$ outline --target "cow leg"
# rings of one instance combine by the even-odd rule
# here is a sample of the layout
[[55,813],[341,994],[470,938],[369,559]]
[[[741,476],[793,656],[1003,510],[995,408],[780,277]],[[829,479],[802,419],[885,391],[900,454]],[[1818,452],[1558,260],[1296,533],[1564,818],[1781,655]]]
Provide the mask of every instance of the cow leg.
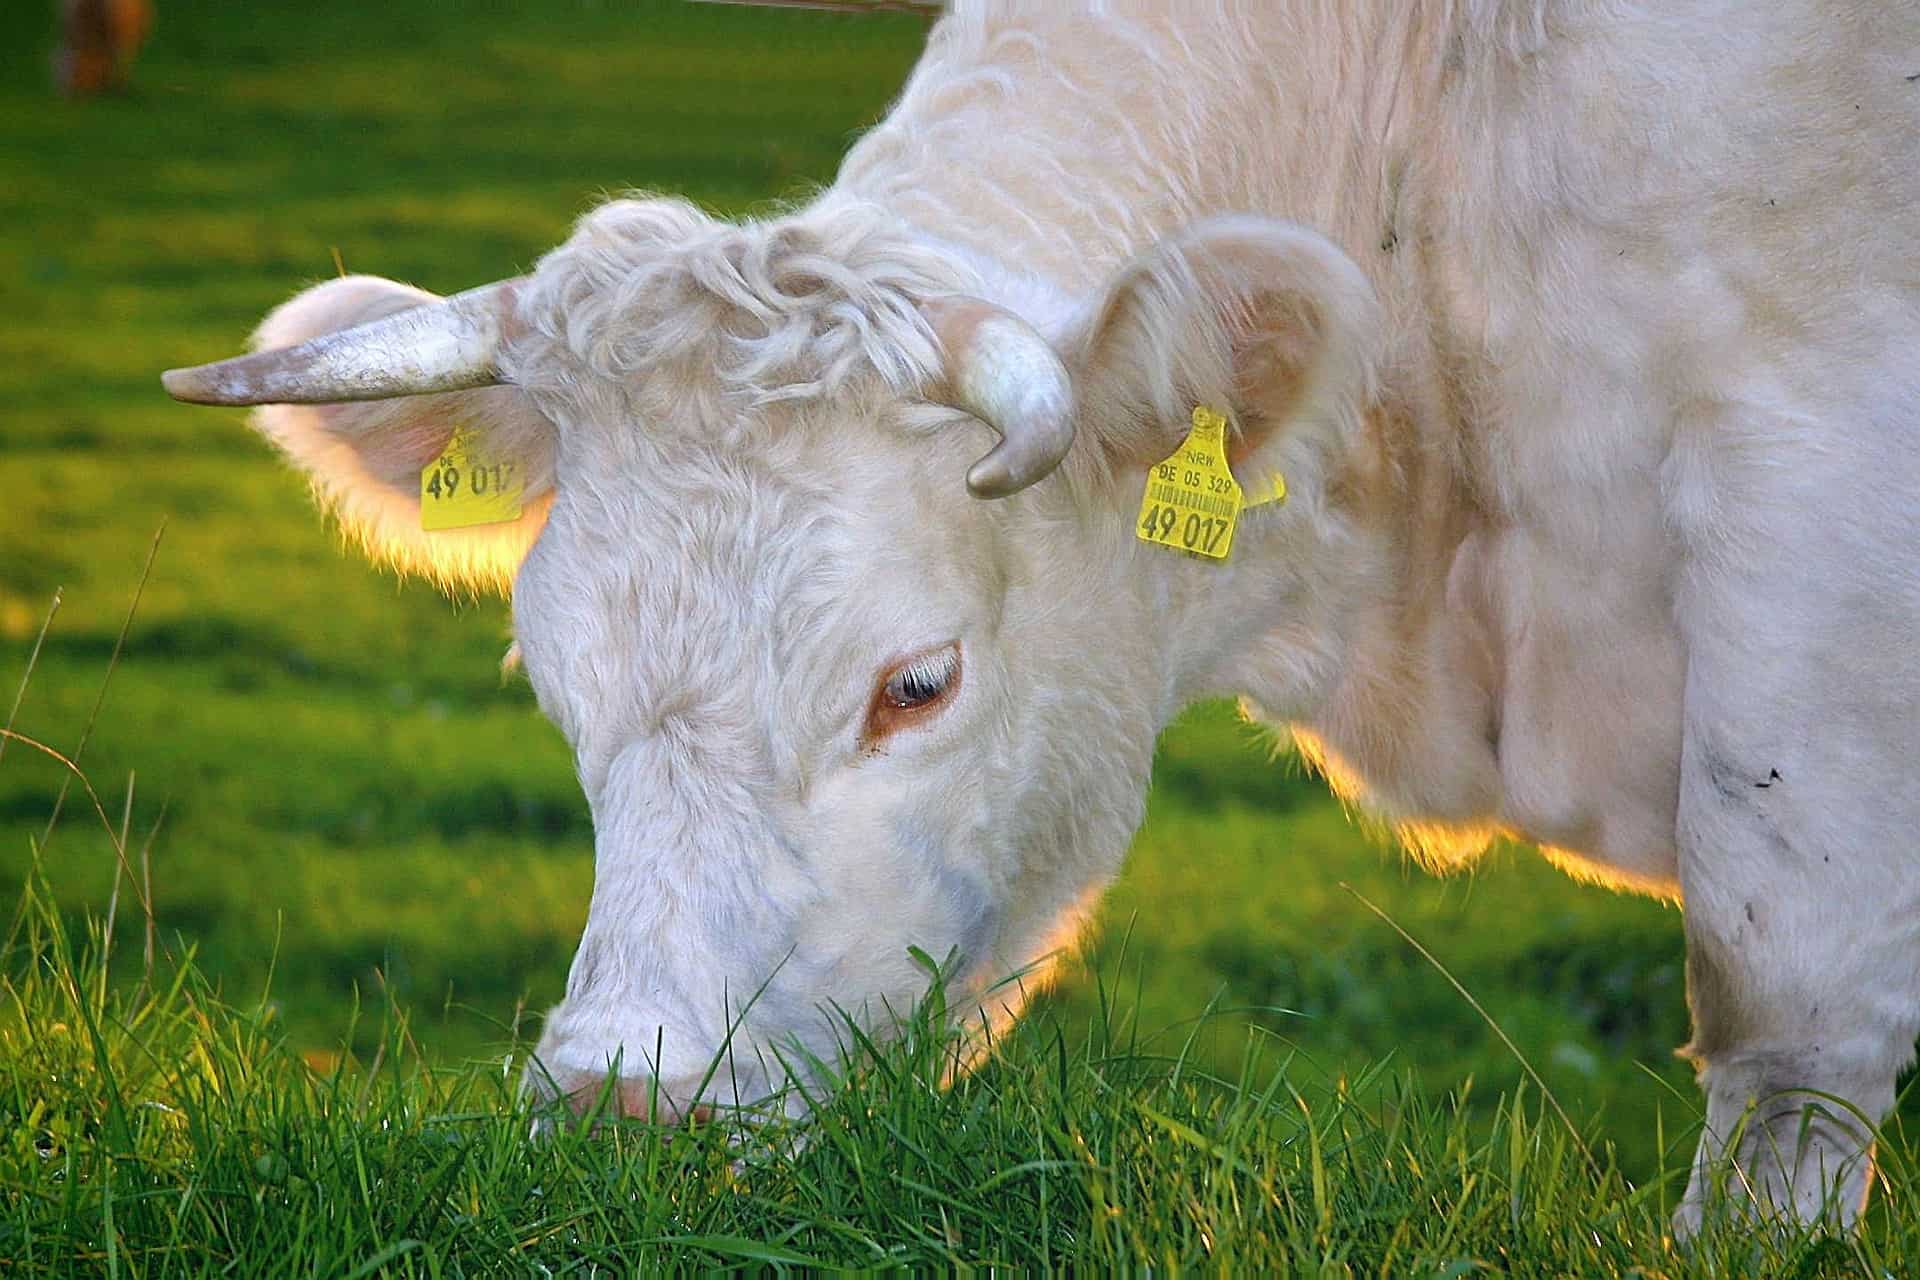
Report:
[[[1688,564],[1675,597],[1687,654],[1677,834],[1694,1032],[1690,1047],[1707,1094],[1705,1133],[1675,1228],[1687,1235],[1720,1210],[1843,1227],[1859,1217],[1872,1180],[1872,1130],[1892,1107],[1897,1075],[1911,1059],[1920,1018],[1920,672],[1912,661],[1920,625],[1920,585],[1904,549],[1919,544],[1903,465],[1886,465],[1879,474],[1842,474],[1837,447],[1796,459],[1771,441],[1745,462],[1752,488],[1709,507],[1725,536]],[[1741,443],[1737,424],[1721,423],[1714,444]]]
[[[1766,734],[1738,739],[1692,719],[1683,742],[1679,832],[1694,1037],[1689,1047],[1707,1094],[1706,1128],[1675,1229],[1689,1235],[1715,1206],[1839,1227],[1851,1224],[1863,1208],[1872,1177],[1871,1131],[1893,1105],[1896,1077],[1910,1058],[1920,1021],[1920,946],[1916,946],[1916,872],[1908,823],[1873,840],[1889,796],[1854,787],[1848,747],[1831,744],[1815,726],[1796,726],[1765,750]],[[1763,692],[1742,704],[1762,718],[1773,703]],[[1697,691],[1689,676],[1689,710]]]
[[1855,965],[1831,966],[1841,948],[1797,947],[1789,940],[1817,929],[1816,915],[1771,895],[1710,895],[1713,904],[1700,909],[1688,900],[1688,985],[1695,1035],[1687,1051],[1696,1061],[1707,1097],[1705,1124],[1686,1195],[1674,1221],[1677,1236],[1688,1238],[1715,1211],[1846,1228],[1864,1208],[1874,1170],[1871,1129],[1892,1107],[1896,1077],[1912,1047],[1911,1022],[1887,1025],[1875,993],[1888,994],[1884,971],[1878,984]]

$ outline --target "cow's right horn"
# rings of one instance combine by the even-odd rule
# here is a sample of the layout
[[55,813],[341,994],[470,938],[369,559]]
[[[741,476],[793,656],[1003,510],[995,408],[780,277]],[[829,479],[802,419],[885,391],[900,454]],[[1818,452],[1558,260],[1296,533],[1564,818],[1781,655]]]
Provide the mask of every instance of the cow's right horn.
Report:
[[176,400],[202,404],[241,405],[364,401],[472,388],[500,383],[498,355],[511,329],[519,279],[509,279],[390,315],[365,324],[321,335],[300,344],[162,374],[163,387]]
[[979,498],[1004,498],[1033,484],[1054,470],[1066,455],[1074,438],[1072,381],[1066,369],[1046,339],[1024,321],[1005,309],[975,298],[962,297],[929,302],[922,308],[941,343],[951,404],[983,420],[1002,436],[1000,443],[971,467],[966,478],[969,491]]

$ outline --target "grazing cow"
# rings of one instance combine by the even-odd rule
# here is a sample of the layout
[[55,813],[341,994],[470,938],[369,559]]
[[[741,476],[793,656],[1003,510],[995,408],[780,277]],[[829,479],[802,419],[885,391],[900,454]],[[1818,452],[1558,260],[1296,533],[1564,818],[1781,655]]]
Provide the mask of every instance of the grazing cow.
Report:
[[[538,1054],[562,1092],[592,1092],[618,1060],[629,1102],[682,1113],[731,1028],[722,1088],[761,1097],[806,1053],[831,1055],[837,1011],[874,1022],[924,987],[908,948],[964,957],[954,978],[989,1021],[1013,1014],[1020,990],[987,984],[1053,953],[1118,866],[1141,814],[1155,734],[1191,699],[1234,692],[1433,864],[1458,865],[1500,832],[1534,841],[1581,877],[1682,899],[1706,1130],[1681,1229],[1716,1202],[1708,1166],[1738,1134],[1736,1204],[1812,1222],[1852,1222],[1871,1184],[1871,1136],[1920,1031],[1920,196],[1920,7],[1847,0],[1642,5],[1623,0],[1422,0],[1380,5],[1246,4],[963,5],[940,22],[899,103],[805,208],[735,225],[668,198],[614,200],[523,278],[444,299],[368,277],[322,283],[268,316],[252,356],[167,376],[180,399],[266,406],[255,419],[376,557],[455,583],[512,587],[517,643],[542,707],[571,742],[596,826],[596,882],[583,942]],[[1199,484],[1209,418],[1227,419],[1227,462],[1251,496],[1284,479],[1286,500],[1245,506],[1223,559],[1167,549],[1151,483]],[[433,484],[467,469],[511,490],[505,506],[444,519]]]

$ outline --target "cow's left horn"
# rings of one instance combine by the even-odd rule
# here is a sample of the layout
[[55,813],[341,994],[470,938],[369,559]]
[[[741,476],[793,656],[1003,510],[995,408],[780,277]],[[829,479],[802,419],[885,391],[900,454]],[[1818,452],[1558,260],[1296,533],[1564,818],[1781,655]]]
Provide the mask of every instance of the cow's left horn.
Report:
[[1054,470],[1067,454],[1074,436],[1072,383],[1067,371],[1047,340],[1025,322],[1004,309],[971,297],[931,301],[923,308],[941,343],[952,403],[985,422],[1001,435],[1001,442],[969,469],[966,482],[971,493],[980,498],[1003,498],[1028,487]]
[[232,405],[331,403],[372,400],[493,385],[499,382],[498,355],[510,328],[518,279],[509,279],[406,310],[357,326],[321,335],[296,345],[162,374],[163,387],[175,399],[192,403]]

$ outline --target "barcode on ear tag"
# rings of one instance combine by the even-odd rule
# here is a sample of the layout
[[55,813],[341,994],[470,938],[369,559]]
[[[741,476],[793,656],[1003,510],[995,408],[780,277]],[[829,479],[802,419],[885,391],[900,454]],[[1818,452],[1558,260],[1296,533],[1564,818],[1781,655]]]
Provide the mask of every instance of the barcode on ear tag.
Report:
[[476,432],[463,425],[456,429],[443,451],[420,472],[421,529],[428,532],[514,521],[522,514],[524,479],[518,462],[488,456]]

